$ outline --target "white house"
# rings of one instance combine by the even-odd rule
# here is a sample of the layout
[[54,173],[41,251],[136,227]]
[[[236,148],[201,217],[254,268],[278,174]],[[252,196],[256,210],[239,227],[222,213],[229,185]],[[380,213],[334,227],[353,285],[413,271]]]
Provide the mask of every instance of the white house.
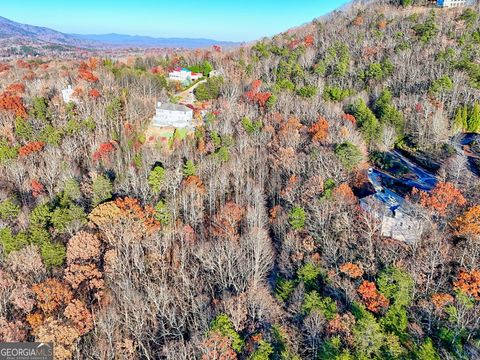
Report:
[[453,7],[464,6],[468,3],[467,2],[466,0],[437,0],[437,6],[445,8],[449,8]]
[[183,83],[186,82],[192,82],[197,80],[201,78],[203,75],[202,73],[196,73],[189,70],[185,68],[178,67],[173,70],[173,71],[169,73],[169,79],[175,81],[179,81]]
[[62,90],[62,96],[65,103],[72,101],[72,97],[74,90],[73,90],[71,85],[68,85],[67,88]]
[[167,127],[184,128],[188,128],[193,127],[193,110],[183,105],[168,103],[164,103],[158,102],[156,109],[156,114],[153,120],[153,126],[158,127]]

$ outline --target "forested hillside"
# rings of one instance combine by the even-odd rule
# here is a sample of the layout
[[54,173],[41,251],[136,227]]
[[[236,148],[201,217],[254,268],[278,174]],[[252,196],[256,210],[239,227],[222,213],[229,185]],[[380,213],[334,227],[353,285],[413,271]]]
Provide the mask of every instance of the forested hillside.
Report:
[[[55,342],[55,359],[250,359],[254,360],[333,359],[480,359],[480,183],[478,175],[479,143],[461,146],[462,133],[480,133],[480,22],[478,8],[442,9],[371,3],[335,13],[329,17],[231,51],[196,51],[116,61],[97,58],[85,62],[44,59],[0,63],[0,341],[30,341]],[[383,236],[380,216],[360,206],[360,199],[375,193],[366,173],[370,166],[407,181],[407,169],[396,169],[391,159],[393,149],[434,175],[437,183],[431,191],[405,186],[397,189],[413,214],[418,240],[412,243]],[[208,112],[192,134],[160,142],[145,135],[155,109],[155,101],[167,102],[178,89],[166,80],[166,73],[177,66],[219,69],[222,77],[212,77],[196,89],[197,98],[210,101]],[[75,101],[64,104],[60,91],[72,82]]]

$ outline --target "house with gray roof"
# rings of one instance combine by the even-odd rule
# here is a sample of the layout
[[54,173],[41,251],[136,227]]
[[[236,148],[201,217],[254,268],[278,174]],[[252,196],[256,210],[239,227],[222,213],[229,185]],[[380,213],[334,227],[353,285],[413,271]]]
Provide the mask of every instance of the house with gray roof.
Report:
[[186,106],[181,104],[165,103],[158,102],[157,104],[155,117],[154,117],[152,125],[156,127],[166,127],[185,128],[189,128],[193,127],[193,110]]

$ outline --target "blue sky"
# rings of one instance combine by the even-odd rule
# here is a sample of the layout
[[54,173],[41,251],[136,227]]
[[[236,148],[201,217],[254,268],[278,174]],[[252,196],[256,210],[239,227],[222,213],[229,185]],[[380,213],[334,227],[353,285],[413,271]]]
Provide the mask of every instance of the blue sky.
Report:
[[147,35],[159,37],[200,37],[220,40],[249,41],[276,34],[294,26],[300,25],[326,13],[348,2],[348,0],[208,0],[199,1],[187,0],[182,1],[146,0],[27,0],[14,1],[1,0],[0,15],[18,22],[47,27],[67,33],[96,34],[113,32],[134,35]]

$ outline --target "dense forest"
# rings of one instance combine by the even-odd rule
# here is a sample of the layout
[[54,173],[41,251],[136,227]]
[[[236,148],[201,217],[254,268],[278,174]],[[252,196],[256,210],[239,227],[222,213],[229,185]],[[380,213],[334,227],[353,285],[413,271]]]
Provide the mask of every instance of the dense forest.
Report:
[[[409,6],[410,0],[395,4],[355,5],[298,28],[226,52],[219,48],[124,59],[92,58],[87,61],[38,58],[0,63],[0,341],[38,341],[55,343],[55,359],[241,359],[264,360],[335,359],[480,359],[480,193],[478,143],[468,149],[472,156],[466,157],[456,143],[463,133],[480,133],[480,22],[478,8],[439,9],[429,6]],[[360,199],[374,192],[366,174],[369,167],[389,171],[393,148],[435,175],[438,181],[431,191],[407,187],[402,194],[414,215],[418,240],[410,244],[381,235],[381,218],[360,206]],[[201,125],[185,138],[175,136],[161,143],[146,135],[157,101],[174,101],[178,85],[167,82],[166,73],[177,66],[220,71],[195,90],[198,99],[209,103]],[[60,90],[73,83],[75,101],[63,103]]]

